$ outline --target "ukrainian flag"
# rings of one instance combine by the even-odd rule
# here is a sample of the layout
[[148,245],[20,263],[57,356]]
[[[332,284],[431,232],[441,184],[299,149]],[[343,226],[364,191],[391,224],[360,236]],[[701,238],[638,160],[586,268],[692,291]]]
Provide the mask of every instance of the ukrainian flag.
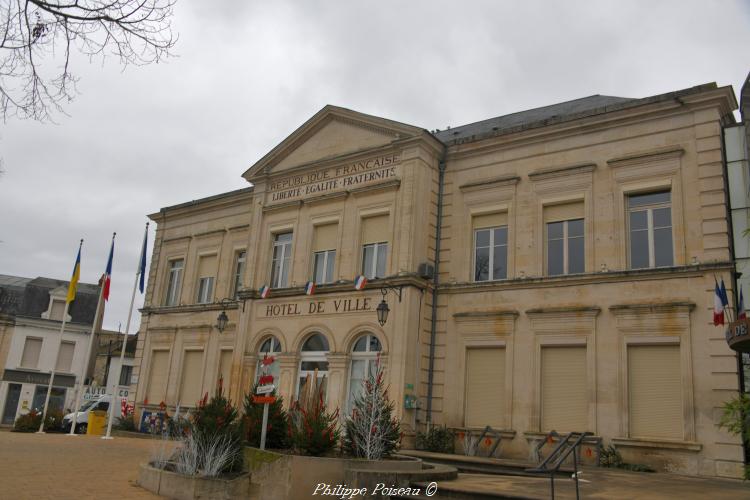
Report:
[[75,300],[77,289],[77,285],[79,280],[80,274],[80,267],[81,249],[83,240],[81,240],[78,253],[70,282],[66,299],[66,303],[70,304],[69,303]]

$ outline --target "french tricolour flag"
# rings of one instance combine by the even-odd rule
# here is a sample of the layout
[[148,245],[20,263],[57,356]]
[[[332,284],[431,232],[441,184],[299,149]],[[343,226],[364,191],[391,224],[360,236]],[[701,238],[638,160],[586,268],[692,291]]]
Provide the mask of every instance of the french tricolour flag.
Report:
[[259,289],[260,297],[263,298],[267,298],[270,292],[270,287],[266,285],[264,285]]
[[102,295],[105,301],[108,301],[110,289],[113,259],[114,241],[115,235],[113,235],[112,243],[104,276]]
[[738,319],[747,319],[747,317],[745,309],[743,293],[741,287],[740,290],[739,302],[738,313]]
[[363,275],[360,275],[355,278],[354,283],[354,288],[357,290],[361,290],[365,288],[367,282],[367,278]]
[[714,326],[724,325],[724,309],[721,291],[717,282],[715,284],[714,308],[713,315],[713,322]]
[[308,281],[305,286],[305,293],[306,295],[310,295],[314,294],[315,290],[315,285],[314,281]]

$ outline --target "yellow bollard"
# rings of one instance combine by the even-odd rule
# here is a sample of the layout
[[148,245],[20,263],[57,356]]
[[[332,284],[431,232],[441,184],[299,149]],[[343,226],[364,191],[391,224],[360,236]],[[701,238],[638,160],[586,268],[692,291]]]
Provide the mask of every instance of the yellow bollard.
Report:
[[88,419],[87,434],[90,435],[103,435],[107,424],[107,411],[95,410],[89,413]]

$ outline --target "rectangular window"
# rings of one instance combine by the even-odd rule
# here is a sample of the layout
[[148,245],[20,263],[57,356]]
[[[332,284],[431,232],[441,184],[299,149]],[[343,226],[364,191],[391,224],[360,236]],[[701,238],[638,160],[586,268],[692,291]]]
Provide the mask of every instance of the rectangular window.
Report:
[[628,221],[630,241],[630,269],[636,269],[670,266],[674,265],[671,212],[671,191],[658,192],[628,196]]
[[588,424],[588,395],[586,347],[580,346],[564,347],[542,347],[541,352],[541,431],[555,430],[559,432],[580,432],[589,431]]
[[182,275],[184,267],[184,260],[182,259],[174,260],[169,262],[168,283],[165,299],[165,306],[171,306],[178,305],[182,279]]
[[497,429],[505,429],[505,348],[469,348],[466,352],[466,379],[465,426],[470,427],[484,428],[488,424]]
[[481,229],[474,230],[474,281],[487,281],[503,279],[507,278],[507,226]]
[[369,279],[381,278],[385,276],[386,272],[385,273],[388,246],[388,242],[382,242],[363,245],[363,251],[362,274]]
[[147,404],[157,405],[166,399],[166,393],[169,365],[169,351],[165,350],[153,350],[151,356],[151,362],[146,396]]
[[313,256],[313,281],[319,284],[334,282],[334,273],[336,253],[336,245],[338,237],[338,224],[326,224],[314,227],[313,246],[312,244]]
[[657,438],[683,440],[683,418],[682,389],[679,345],[642,345],[628,347],[629,432],[631,437]]
[[386,269],[388,249],[389,233],[389,215],[386,214],[362,219],[362,242],[363,246],[362,259],[362,274],[369,279],[380,278],[386,276]]
[[235,257],[234,274],[233,286],[231,295],[236,298],[239,291],[243,286],[243,282],[245,270],[246,262],[246,251],[238,251]]
[[42,338],[26,337],[21,362],[21,367],[24,368],[37,369],[38,367],[39,359],[42,346]]
[[272,268],[271,277],[271,288],[283,288],[288,286],[291,263],[292,245],[292,232],[282,233],[274,235]]
[[203,351],[199,350],[188,350],[184,352],[181,378],[179,403],[183,406],[196,406],[202,394],[203,356]]
[[546,223],[547,243],[547,274],[551,276],[567,274],[584,273],[584,219],[579,219]]
[[129,365],[123,365],[120,374],[119,386],[128,386],[130,385],[133,367]]
[[199,257],[198,262],[198,285],[197,290],[196,303],[209,303],[213,301],[214,284],[217,271],[217,255],[208,255]]
[[58,321],[62,321],[65,308],[65,300],[54,300],[53,298],[52,306],[50,314],[49,319]]
[[67,341],[63,341],[60,346],[59,354],[56,365],[56,371],[70,373],[71,371],[75,346],[75,342]]
[[314,257],[314,272],[313,281],[318,284],[331,283],[333,282],[333,273],[335,264],[336,250],[327,250],[325,251],[315,252]]

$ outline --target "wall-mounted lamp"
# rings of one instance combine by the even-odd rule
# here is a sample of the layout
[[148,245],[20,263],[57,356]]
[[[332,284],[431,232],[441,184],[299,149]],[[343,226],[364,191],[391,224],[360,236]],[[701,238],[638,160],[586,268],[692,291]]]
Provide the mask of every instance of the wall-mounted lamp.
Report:
[[223,333],[228,323],[229,318],[225,311],[226,307],[226,303],[230,302],[234,302],[234,299],[224,298],[219,302],[223,307],[220,313],[217,318],[217,322],[215,326],[220,333]]
[[402,290],[403,286],[384,285],[380,290],[383,296],[383,297],[380,303],[377,307],[376,310],[378,321],[381,327],[384,326],[387,321],[390,309],[386,300],[387,293],[392,290],[396,296],[397,296],[400,304],[402,297]]

